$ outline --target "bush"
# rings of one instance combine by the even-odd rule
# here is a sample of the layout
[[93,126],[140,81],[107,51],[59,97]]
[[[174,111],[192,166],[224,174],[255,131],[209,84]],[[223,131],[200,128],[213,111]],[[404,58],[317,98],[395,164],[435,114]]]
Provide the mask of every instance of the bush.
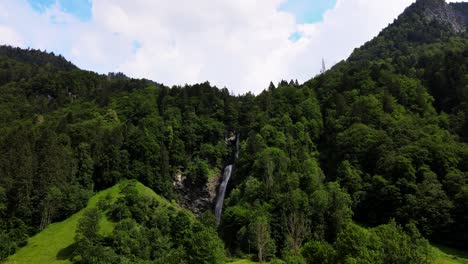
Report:
[[331,264],[336,263],[336,251],[331,245],[324,241],[320,242],[321,241],[308,241],[303,247],[301,251],[302,256],[303,256],[307,263],[316,263]]

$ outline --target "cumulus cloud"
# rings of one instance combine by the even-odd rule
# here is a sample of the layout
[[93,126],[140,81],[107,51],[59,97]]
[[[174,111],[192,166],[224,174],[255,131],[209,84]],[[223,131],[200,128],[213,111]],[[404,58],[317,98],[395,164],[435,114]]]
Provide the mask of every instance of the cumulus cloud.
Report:
[[[280,7],[286,0],[216,0],[172,0],[92,0],[92,18],[88,21],[84,21],[64,12],[57,3],[42,13],[35,12],[25,0],[1,0],[0,5],[0,40],[3,44],[44,49],[62,54],[82,68],[100,72],[121,71],[130,76],[150,79],[170,85],[180,85],[208,81],[220,87],[226,87],[236,93],[252,92],[257,93],[267,87],[270,81],[277,82],[283,79],[305,81],[317,74],[323,57],[329,66],[349,56],[353,49],[365,43],[396,18],[413,0],[376,1],[372,0],[338,0],[334,8],[326,12],[321,22],[313,24],[300,24],[292,13],[281,11]],[[289,38],[293,34],[299,34],[299,39]]]
[[22,46],[24,45],[24,41],[22,40],[21,36],[18,35],[15,30],[11,28],[6,26],[0,25],[0,39],[4,40],[2,41],[11,45],[18,46]]

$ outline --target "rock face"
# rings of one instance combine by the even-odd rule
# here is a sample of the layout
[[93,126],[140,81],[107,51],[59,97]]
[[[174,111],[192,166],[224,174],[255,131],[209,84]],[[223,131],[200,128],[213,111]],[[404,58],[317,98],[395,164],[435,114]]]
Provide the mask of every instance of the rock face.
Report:
[[467,13],[468,9],[468,3],[456,3],[448,4],[443,0],[417,0],[415,3],[406,9],[403,15],[414,12],[421,15],[430,22],[433,21],[437,21],[443,24],[450,25],[448,26],[458,33],[466,31],[466,28],[468,24],[468,17]]
[[221,176],[219,175],[208,181],[206,185],[202,186],[195,186],[188,183],[182,175],[181,173],[178,173],[175,178],[174,185],[175,190],[179,193],[179,204],[183,207],[191,211],[198,217],[207,210],[211,210],[215,202],[216,194],[216,189],[219,183]]
[[[173,185],[179,196],[178,202],[181,206],[193,212],[198,217],[205,211],[213,209],[216,202],[218,189],[223,179],[223,170],[217,176],[211,179],[203,186],[197,186],[189,183],[180,171],[175,174]],[[233,149],[231,156],[226,162],[231,164],[238,158],[240,145],[240,136],[234,132],[230,131],[225,138],[225,143]],[[224,186],[223,195],[223,199],[224,201],[224,196],[227,186]]]

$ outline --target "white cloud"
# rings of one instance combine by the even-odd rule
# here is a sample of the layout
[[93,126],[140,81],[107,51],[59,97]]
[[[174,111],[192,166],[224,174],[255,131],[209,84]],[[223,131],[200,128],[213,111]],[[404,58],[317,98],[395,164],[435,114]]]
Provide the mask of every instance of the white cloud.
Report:
[[[336,6],[325,14],[322,22],[315,24],[297,24],[293,14],[279,11],[279,7],[284,0],[216,0],[172,0],[93,0],[92,21],[83,22],[61,11],[57,4],[42,14],[33,11],[25,0],[1,0],[0,9],[10,12],[0,12],[0,41],[9,44],[50,50],[61,53],[80,67],[104,73],[110,71],[121,71],[132,77],[143,77],[170,85],[208,81],[220,87],[226,87],[238,93],[250,91],[258,92],[267,87],[270,81],[278,82],[282,79],[296,79],[304,81],[312,77],[319,71],[322,57],[330,65],[346,58],[353,50],[376,35],[414,0],[377,1],[373,0],[338,0]],[[300,32],[303,37],[297,41],[287,39],[293,32]],[[134,49],[134,42],[140,43],[139,49]]]
[[1,39],[3,43],[14,46],[23,46],[24,44],[24,42],[22,38],[17,34],[15,30],[9,27],[2,25],[0,25],[0,39]]
[[371,0],[338,0],[334,9],[328,11],[324,16],[324,20],[320,23],[312,25],[300,25],[299,28],[304,37],[299,41],[295,55],[292,59],[289,74],[302,81],[310,78],[319,71],[321,58],[324,58],[327,65],[330,66],[348,57],[354,49],[360,46],[377,34],[390,23],[408,6],[415,1],[409,0],[394,0],[386,2]]

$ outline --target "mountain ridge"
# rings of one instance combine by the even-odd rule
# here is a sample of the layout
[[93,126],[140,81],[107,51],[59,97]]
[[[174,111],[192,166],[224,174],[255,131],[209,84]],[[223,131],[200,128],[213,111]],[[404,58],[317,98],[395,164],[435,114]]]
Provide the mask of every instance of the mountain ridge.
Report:
[[[170,87],[144,80],[129,79],[119,74],[107,76],[80,70],[58,71],[47,69],[47,61],[14,63],[15,57],[0,56],[0,62],[12,65],[8,72],[13,78],[0,74],[0,238],[0,257],[4,258],[25,243],[24,239],[39,231],[40,227],[66,218],[84,206],[89,193],[107,188],[124,179],[135,179],[169,200],[181,201],[183,195],[173,187],[181,180],[192,186],[202,186],[229,161],[233,151],[226,138],[231,134],[239,135],[240,153],[234,163],[219,227],[210,209],[200,215],[201,224],[185,229],[187,216],[181,215],[165,218],[153,209],[155,203],[147,203],[128,192],[129,202],[112,210],[119,232],[107,238],[89,237],[91,250],[81,247],[80,256],[106,263],[122,263],[115,259],[129,259],[168,264],[178,255],[188,259],[198,252],[197,258],[208,255],[203,243],[222,236],[223,240],[211,245],[219,250],[213,261],[187,263],[223,263],[222,243],[228,253],[237,256],[258,253],[260,259],[280,258],[287,263],[418,263],[432,263],[429,241],[463,249],[468,242],[467,220],[468,214],[468,42],[466,32],[456,30],[461,23],[457,16],[466,13],[466,4],[449,4],[436,0],[419,0],[376,37],[354,51],[351,57],[303,84],[283,81],[258,94],[233,95],[208,83]],[[167,258],[161,259],[154,246],[159,231],[167,232],[166,240],[160,240]],[[184,243],[189,251],[178,251],[177,245]],[[145,233],[132,232],[144,226]],[[93,263],[77,259],[75,263]],[[150,230],[156,225],[160,230]]]
[[458,33],[466,31],[468,20],[466,13],[462,11],[468,7],[468,3],[464,2],[460,3],[448,3],[444,0],[418,0],[406,9],[401,16],[405,16],[413,13],[417,13],[423,16],[428,22],[437,21],[443,24],[449,25],[452,30]]

